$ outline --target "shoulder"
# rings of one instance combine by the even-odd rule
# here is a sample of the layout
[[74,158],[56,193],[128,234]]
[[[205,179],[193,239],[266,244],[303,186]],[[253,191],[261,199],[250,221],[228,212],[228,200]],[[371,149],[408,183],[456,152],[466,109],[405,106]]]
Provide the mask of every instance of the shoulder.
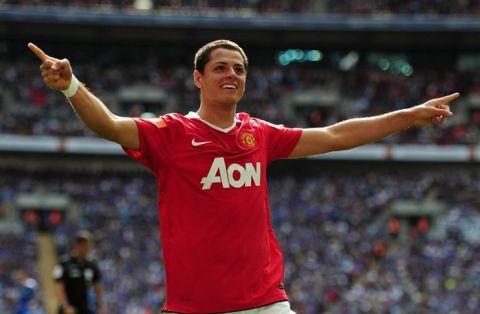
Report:
[[261,126],[266,123],[268,123],[266,121],[259,118],[253,117],[248,114],[249,113],[242,112],[240,112],[236,114],[236,119],[240,121],[241,121],[242,125],[249,125],[253,127],[257,127]]
[[58,264],[64,265],[70,263],[72,261],[72,257],[68,254],[63,254],[65,255],[61,255],[58,259]]
[[59,257],[58,262],[54,267],[53,270],[53,276],[55,280],[60,280],[64,275],[65,274],[69,264],[71,264],[71,257],[68,255],[63,255]]
[[169,129],[174,128],[181,128],[195,124],[196,119],[192,115],[188,114],[187,115],[183,115],[179,113],[167,113],[156,118],[141,120],[148,123],[152,126],[154,126],[158,129],[163,129],[168,127]]
[[161,129],[175,123],[183,123],[187,120],[186,117],[180,114],[176,113],[171,113],[167,114],[161,115],[160,116],[153,118],[134,118],[134,120],[137,124],[138,125],[146,127],[157,127],[155,128]]
[[276,129],[285,129],[286,127],[282,124],[275,124],[273,123],[259,118],[253,117],[246,113],[240,112],[241,113],[237,113],[237,119],[238,119],[243,122],[241,123],[243,124],[247,124],[253,127],[255,127],[265,129],[271,129],[269,128]]
[[187,120],[187,116],[177,113],[170,113],[166,114],[159,116],[159,118],[166,122],[180,122],[185,121]]
[[85,265],[87,269],[88,268],[98,269],[98,265],[96,261],[92,259],[89,259],[85,261]]
[[99,280],[102,276],[102,272],[96,262],[92,260],[88,260],[85,266],[85,269],[88,270],[89,274],[86,276],[92,276],[92,277],[94,281]]

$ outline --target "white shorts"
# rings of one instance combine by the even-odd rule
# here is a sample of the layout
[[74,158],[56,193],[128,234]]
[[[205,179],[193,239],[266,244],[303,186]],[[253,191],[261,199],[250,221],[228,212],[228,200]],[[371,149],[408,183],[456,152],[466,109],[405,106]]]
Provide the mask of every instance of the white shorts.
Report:
[[[295,314],[295,312],[290,309],[290,305],[288,301],[282,301],[265,306],[248,310],[231,312],[224,314]],[[177,313],[166,312],[164,313],[175,314],[179,314]]]

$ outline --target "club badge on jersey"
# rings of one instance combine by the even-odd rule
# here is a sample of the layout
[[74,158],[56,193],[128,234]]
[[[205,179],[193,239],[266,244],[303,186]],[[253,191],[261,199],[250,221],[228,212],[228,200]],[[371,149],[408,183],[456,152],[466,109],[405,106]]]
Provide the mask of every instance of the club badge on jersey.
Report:
[[240,143],[246,148],[254,148],[256,145],[256,141],[253,133],[243,131],[245,132],[241,132],[239,137],[240,139]]

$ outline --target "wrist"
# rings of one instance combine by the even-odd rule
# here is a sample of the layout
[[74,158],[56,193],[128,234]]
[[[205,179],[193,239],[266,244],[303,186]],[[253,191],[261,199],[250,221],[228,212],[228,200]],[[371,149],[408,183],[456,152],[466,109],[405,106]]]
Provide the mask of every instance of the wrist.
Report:
[[68,98],[69,98],[76,94],[77,90],[78,92],[78,87],[79,83],[77,78],[72,74],[72,76],[69,87],[68,88],[64,90],[59,90]]
[[406,128],[415,127],[416,125],[416,119],[415,114],[412,108],[408,108],[406,109],[400,110],[400,115],[403,121],[406,121]]

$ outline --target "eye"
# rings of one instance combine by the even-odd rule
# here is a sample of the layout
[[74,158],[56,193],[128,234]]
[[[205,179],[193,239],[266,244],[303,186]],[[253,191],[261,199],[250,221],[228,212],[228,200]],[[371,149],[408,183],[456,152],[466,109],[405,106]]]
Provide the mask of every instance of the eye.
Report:
[[235,72],[240,75],[244,74],[245,72],[245,70],[241,67],[237,67],[236,69],[235,67]]
[[225,68],[225,66],[221,65],[218,66],[213,69],[216,71],[223,71]]

